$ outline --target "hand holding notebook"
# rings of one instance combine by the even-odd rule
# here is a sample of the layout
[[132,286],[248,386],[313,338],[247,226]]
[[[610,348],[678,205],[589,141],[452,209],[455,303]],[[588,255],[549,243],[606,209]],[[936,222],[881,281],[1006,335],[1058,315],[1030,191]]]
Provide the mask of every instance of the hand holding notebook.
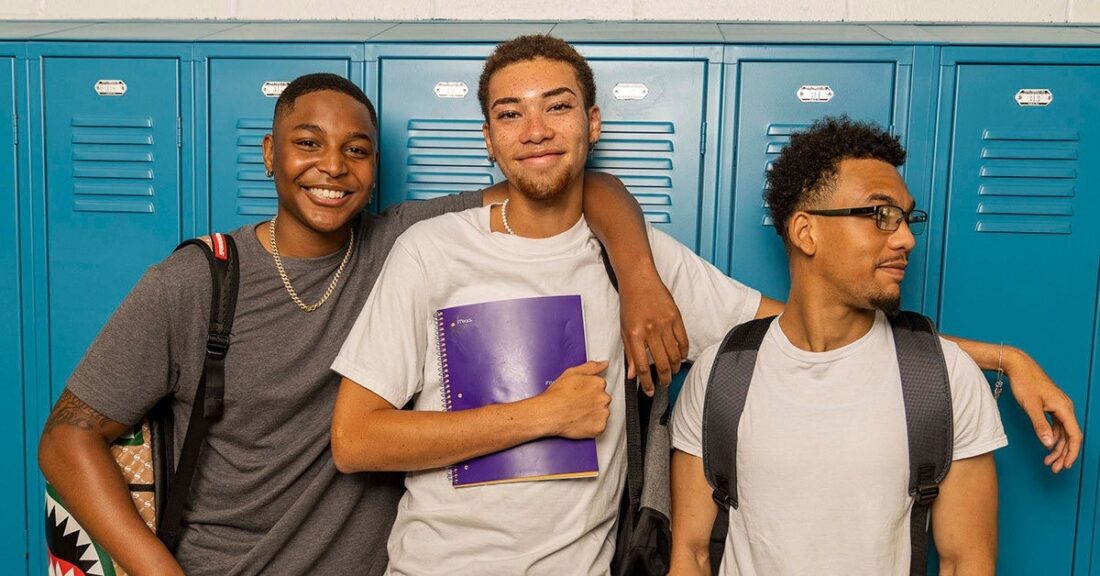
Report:
[[[574,437],[548,436],[498,452],[463,461],[450,468],[452,485],[462,486],[519,481],[590,477],[599,474],[594,435],[587,434],[604,425],[585,427],[583,423],[598,420],[599,406],[596,418],[579,418],[584,409],[553,400],[584,396],[575,388],[588,386],[589,398],[600,396],[589,374],[572,374],[563,379],[558,378],[568,369],[584,365],[587,360],[583,315],[580,295],[536,297],[478,303],[441,309],[436,314],[443,407],[449,411],[465,410],[493,404],[515,402],[544,394],[553,386],[555,396],[540,400],[548,410],[560,410],[560,422],[582,422],[581,426],[564,426],[559,432]],[[590,372],[595,365],[575,369]]]
[[573,439],[587,439],[595,437],[602,433],[607,423],[611,398],[606,391],[606,382],[599,376],[608,366],[608,361],[591,361],[567,369],[538,398],[542,404],[540,412],[553,430],[550,435]]

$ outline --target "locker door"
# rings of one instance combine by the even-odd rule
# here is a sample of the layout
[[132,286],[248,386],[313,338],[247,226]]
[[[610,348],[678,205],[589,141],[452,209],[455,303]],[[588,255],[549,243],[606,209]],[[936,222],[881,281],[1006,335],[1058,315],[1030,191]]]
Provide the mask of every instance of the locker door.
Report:
[[[589,160],[589,167],[618,175],[638,199],[647,219],[688,246],[697,249],[701,163],[701,143],[706,76],[702,61],[641,61],[610,59],[589,59],[596,77],[604,133]],[[504,178],[498,169],[487,161],[481,130],[483,119],[475,92],[483,60],[387,59],[381,63],[381,107],[382,141],[386,143],[382,157],[381,186],[382,208],[409,199],[426,199],[440,195],[483,188]]]
[[[872,121],[884,127],[891,127],[897,114],[898,98],[895,93],[900,67],[894,62],[798,62],[750,61],[741,63],[738,80],[737,121],[733,227],[730,270],[732,276],[775,298],[785,299],[789,289],[789,277],[785,249],[767,214],[763,198],[767,170],[789,140],[791,133],[807,127],[815,120],[823,116],[846,114],[857,120]],[[903,290],[903,301],[913,301],[906,292],[905,286],[920,286],[914,266],[909,268]]]
[[0,269],[4,270],[0,284],[0,301],[5,303],[0,309],[0,346],[4,351],[0,356],[0,438],[6,439],[0,446],[0,460],[8,463],[9,471],[0,478],[0,518],[8,519],[0,533],[0,563],[13,573],[26,571],[26,509],[25,504],[23,386],[22,360],[19,240],[19,207],[15,131],[15,59],[10,57],[0,57],[0,150]]
[[54,398],[100,328],[148,266],[166,257],[180,240],[179,64],[178,60],[130,58],[45,58],[43,65],[47,231],[48,252],[50,377]]
[[[1086,405],[1097,307],[1097,282],[1100,269],[1100,234],[1094,218],[1100,211],[1100,122],[1095,111],[1100,110],[1100,70],[1082,66],[959,65],[951,147],[947,235],[941,293],[941,324],[945,332],[1020,346],[1036,358],[1079,407]],[[1071,574],[1082,465],[1054,477],[1039,464],[1044,452],[1034,439],[1031,425],[1009,396],[1001,399],[1003,421],[1012,445],[996,454],[1001,494],[999,574]],[[1077,414],[1085,427],[1086,411],[1080,407]],[[1045,105],[1020,106],[1019,100]]]
[[273,110],[282,85],[305,73],[328,72],[350,77],[350,61],[342,59],[277,59],[211,58],[209,65],[208,101],[209,105],[209,176],[208,188],[210,192],[211,230],[227,232],[246,224],[266,219],[275,214],[277,199],[274,184],[266,176],[262,158],[262,139],[271,131]]

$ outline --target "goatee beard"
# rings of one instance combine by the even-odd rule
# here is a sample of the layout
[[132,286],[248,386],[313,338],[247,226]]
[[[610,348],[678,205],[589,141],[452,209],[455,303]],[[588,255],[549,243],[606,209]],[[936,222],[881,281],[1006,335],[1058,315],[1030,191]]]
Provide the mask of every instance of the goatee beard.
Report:
[[880,294],[872,297],[869,302],[874,309],[880,310],[887,314],[894,314],[900,310],[900,296],[893,296]]
[[528,198],[535,200],[550,200],[562,194],[567,187],[569,182],[569,172],[563,170],[556,174],[540,179],[533,179],[520,175],[512,180],[514,187],[521,193]]

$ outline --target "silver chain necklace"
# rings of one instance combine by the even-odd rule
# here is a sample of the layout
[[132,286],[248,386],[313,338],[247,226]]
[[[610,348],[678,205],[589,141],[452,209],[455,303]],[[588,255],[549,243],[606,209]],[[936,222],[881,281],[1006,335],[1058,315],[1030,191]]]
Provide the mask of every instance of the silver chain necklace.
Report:
[[269,241],[277,270],[287,292],[294,303],[305,312],[313,312],[322,306],[332,294],[340,279],[342,272],[349,261],[354,249],[355,237],[355,227],[351,227],[348,247],[342,261],[331,282],[319,301],[311,305],[307,305],[302,301],[293,287],[284,268],[276,242],[276,214],[269,223]]
[[502,223],[505,230],[508,234],[512,235],[516,235],[515,231],[510,227],[507,216],[507,207],[510,197],[502,203],[501,209],[501,213]]

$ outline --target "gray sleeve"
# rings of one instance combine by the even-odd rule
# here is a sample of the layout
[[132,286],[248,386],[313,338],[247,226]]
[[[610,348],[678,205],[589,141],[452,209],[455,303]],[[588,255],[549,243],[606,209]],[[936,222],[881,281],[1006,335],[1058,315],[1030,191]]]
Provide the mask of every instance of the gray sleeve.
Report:
[[124,425],[133,425],[160,400],[172,392],[178,370],[171,349],[172,340],[171,319],[172,302],[168,285],[161,276],[160,265],[149,269],[111,317],[88,349],[67,383],[68,390],[101,414]]
[[407,201],[393,206],[384,211],[382,215],[393,228],[396,237],[410,226],[418,222],[448,213],[479,207],[483,205],[483,195],[481,190],[475,190],[436,198],[424,201]]

